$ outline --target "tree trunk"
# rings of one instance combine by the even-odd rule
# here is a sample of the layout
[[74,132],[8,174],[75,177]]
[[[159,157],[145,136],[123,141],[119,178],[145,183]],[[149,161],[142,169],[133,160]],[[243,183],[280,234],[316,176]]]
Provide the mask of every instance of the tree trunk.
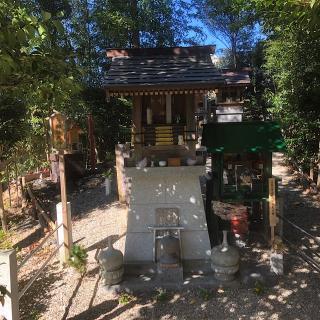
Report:
[[131,10],[131,18],[134,23],[133,22],[131,33],[132,31],[131,38],[132,46],[135,48],[139,48],[140,46],[140,39],[138,21],[139,21],[138,16],[138,0],[130,0]]
[[11,193],[10,184],[10,177],[9,168],[7,165],[6,167],[7,180],[8,188],[7,186],[8,190],[9,202],[9,206],[11,209],[12,205]]
[[236,46],[237,46],[236,36],[235,33],[232,37],[231,45],[231,49],[232,61],[234,70],[236,70],[238,66],[237,65],[237,50]]
[[3,191],[1,179],[1,174],[0,177],[0,216],[2,228],[5,232],[6,231],[8,230],[7,225],[6,212],[5,214],[3,199]]
[[17,153],[15,152],[14,168],[15,172],[15,177],[16,193],[16,206],[19,207],[20,205],[19,187],[18,182],[18,176],[17,159]]

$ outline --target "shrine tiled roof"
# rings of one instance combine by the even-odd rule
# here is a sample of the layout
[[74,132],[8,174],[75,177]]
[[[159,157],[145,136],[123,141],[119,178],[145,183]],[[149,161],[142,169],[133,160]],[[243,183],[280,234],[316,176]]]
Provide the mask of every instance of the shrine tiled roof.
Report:
[[210,55],[214,53],[214,46],[199,46],[197,47],[155,48],[137,49],[112,49],[107,51],[107,56],[112,59],[110,70],[108,71],[105,83],[107,91],[110,95],[124,94],[131,95],[138,93],[159,92],[178,92],[193,93],[197,90],[201,91],[212,90],[225,84],[225,80],[221,73],[213,64]]
[[241,85],[248,85],[251,83],[249,74],[249,70],[247,68],[238,71],[234,71],[226,69],[222,69],[222,75],[225,79],[226,83],[228,86],[232,85],[236,86]]

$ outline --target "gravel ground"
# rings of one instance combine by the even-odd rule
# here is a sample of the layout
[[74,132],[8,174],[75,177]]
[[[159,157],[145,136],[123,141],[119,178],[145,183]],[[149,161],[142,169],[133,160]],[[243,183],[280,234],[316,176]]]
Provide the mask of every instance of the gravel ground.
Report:
[[[226,289],[216,288],[208,291],[199,289],[174,291],[169,291],[165,293],[153,292],[144,292],[131,296],[118,295],[105,291],[101,285],[97,264],[95,257],[98,248],[105,247],[107,236],[114,235],[115,246],[123,250],[126,226],[126,210],[111,197],[106,200],[102,186],[84,191],[72,199],[73,216],[73,232],[74,240],[79,242],[85,246],[89,254],[88,263],[88,272],[84,277],[80,277],[76,272],[69,268],[61,269],[57,260],[52,263],[21,300],[21,306],[22,319],[43,319],[47,320],[64,319],[84,320],[97,319],[246,319],[319,319],[320,287],[319,274],[312,270],[307,264],[291,255],[286,257],[286,275],[280,278],[276,286],[271,287],[267,285],[255,289],[260,289],[258,294],[253,288]],[[304,194],[302,189],[298,188],[281,163],[281,158],[278,156],[274,173],[283,177],[283,188],[282,192],[286,197],[286,207],[299,223],[303,226],[305,213],[307,211],[306,227],[310,227],[316,234],[318,229],[319,203],[315,199]],[[303,205],[294,205],[297,201]]]

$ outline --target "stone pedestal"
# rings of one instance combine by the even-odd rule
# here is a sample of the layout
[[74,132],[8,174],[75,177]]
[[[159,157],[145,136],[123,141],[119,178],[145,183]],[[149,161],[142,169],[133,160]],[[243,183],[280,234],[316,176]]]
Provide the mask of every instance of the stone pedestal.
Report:
[[205,174],[205,166],[182,166],[180,167],[148,167],[143,169],[131,168],[125,168],[125,171],[129,193],[129,204],[127,230],[124,258],[126,263],[130,262],[141,261],[149,262],[153,260],[153,235],[147,227],[157,225],[156,216],[156,210],[160,208],[178,208],[180,218],[179,225],[184,228],[181,233],[181,256],[182,260],[206,260],[210,259],[210,245],[203,202],[200,185],[199,177]]

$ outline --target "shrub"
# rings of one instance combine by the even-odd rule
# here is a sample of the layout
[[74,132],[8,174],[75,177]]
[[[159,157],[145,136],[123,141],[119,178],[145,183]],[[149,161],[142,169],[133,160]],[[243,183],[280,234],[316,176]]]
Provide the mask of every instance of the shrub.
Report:
[[10,234],[9,233],[4,231],[5,230],[0,229],[0,250],[3,250],[12,249],[13,246],[10,238]]
[[80,245],[74,245],[72,248],[70,257],[69,261],[69,265],[74,268],[81,274],[83,275],[86,271],[87,265],[87,258],[88,256],[86,251],[84,247]]

